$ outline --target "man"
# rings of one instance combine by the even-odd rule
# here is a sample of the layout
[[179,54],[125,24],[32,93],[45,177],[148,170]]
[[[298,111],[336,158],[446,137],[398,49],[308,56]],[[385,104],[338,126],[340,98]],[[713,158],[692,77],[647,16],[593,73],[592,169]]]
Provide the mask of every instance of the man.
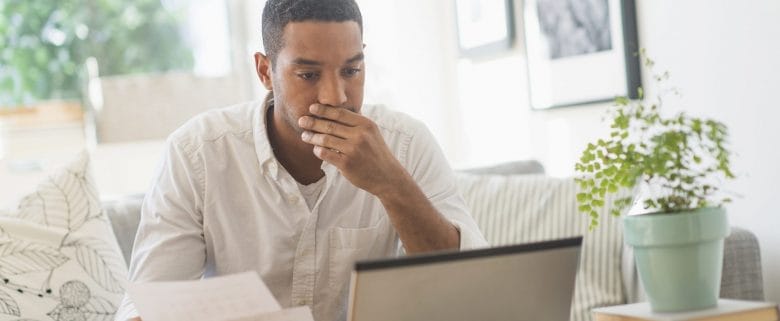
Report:
[[[263,38],[266,54],[255,53],[256,71],[263,85],[271,92],[265,100],[212,111],[193,119],[169,137],[167,151],[154,185],[145,198],[130,269],[131,282],[191,279],[256,270],[283,307],[309,305],[317,321],[344,320],[350,271],[355,260],[441,250],[477,247],[486,244],[457,191],[451,170],[431,135],[421,123],[382,107],[362,106],[364,77],[362,17],[354,0],[268,0],[263,13]],[[137,315],[126,298],[116,318],[120,320]]]

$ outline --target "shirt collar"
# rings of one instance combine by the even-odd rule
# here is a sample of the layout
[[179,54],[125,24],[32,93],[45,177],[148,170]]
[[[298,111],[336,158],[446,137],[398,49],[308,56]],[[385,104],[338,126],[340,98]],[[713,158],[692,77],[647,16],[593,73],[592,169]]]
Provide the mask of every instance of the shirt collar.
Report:
[[274,156],[268,136],[267,129],[267,117],[266,117],[268,110],[272,105],[272,94],[270,91],[266,96],[259,108],[255,108],[252,125],[253,135],[256,154],[261,172],[265,173],[267,171],[272,175],[275,180],[278,177],[279,165]]
[[[253,134],[256,154],[261,173],[268,173],[272,176],[274,180],[278,180],[281,163],[279,164],[272,150],[267,131],[267,118],[268,109],[273,105],[273,96],[270,91],[266,96],[260,108],[255,108],[253,119]],[[321,168],[327,177],[335,177],[338,171],[336,167],[329,163],[323,161]]]

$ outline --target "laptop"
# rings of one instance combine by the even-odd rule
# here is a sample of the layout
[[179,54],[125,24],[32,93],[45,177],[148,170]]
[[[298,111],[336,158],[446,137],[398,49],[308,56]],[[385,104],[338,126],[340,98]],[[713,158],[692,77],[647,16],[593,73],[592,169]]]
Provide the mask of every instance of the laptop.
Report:
[[357,262],[352,274],[348,313],[348,321],[474,321],[478,320],[505,321],[531,320],[556,321],[569,320],[571,306],[582,241],[582,237],[483,249]]

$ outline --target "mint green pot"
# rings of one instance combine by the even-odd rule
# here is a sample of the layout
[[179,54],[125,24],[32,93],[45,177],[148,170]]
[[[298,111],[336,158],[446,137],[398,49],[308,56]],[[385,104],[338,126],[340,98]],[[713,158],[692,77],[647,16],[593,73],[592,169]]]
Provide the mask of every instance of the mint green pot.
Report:
[[662,213],[627,216],[623,218],[625,243],[633,247],[639,276],[650,302],[652,310],[658,312],[671,312],[703,309],[716,306],[719,295],[723,257],[724,238],[729,234],[727,215],[723,208],[705,208],[686,212],[668,214]]

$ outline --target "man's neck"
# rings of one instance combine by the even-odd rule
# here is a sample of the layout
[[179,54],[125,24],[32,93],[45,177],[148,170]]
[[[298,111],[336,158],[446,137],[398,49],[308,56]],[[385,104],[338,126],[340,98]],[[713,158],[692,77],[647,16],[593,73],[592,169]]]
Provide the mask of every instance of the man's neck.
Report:
[[304,185],[308,185],[317,181],[323,177],[324,173],[321,169],[322,161],[313,154],[313,146],[302,141],[296,131],[288,126],[281,117],[275,113],[274,106],[269,106],[266,115],[266,125],[267,133],[271,147],[275,157],[296,181]]

